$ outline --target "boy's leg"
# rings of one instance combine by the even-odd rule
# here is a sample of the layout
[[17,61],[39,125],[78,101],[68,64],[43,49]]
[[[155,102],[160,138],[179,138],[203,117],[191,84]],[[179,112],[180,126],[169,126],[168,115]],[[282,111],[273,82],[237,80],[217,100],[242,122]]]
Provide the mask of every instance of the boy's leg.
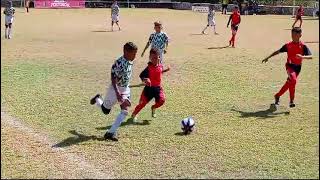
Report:
[[11,33],[12,35],[12,23],[9,23],[8,34],[8,39],[11,39],[12,38]]
[[[124,103],[120,105],[121,109],[120,113],[119,114],[112,125],[110,129],[106,132],[105,137],[106,139],[110,139],[114,141],[115,141],[119,140],[115,137],[117,130],[121,124],[128,114],[128,107],[131,105],[127,105],[132,103]],[[130,102],[129,97],[130,99],[130,90],[128,87],[127,90],[121,90],[121,87],[120,89],[121,94],[122,92],[122,97],[125,101],[129,101]]]
[[294,77],[290,77],[294,74],[292,73],[296,73],[290,68],[287,68],[288,77],[286,82],[279,91],[279,92],[275,94],[275,98],[278,99],[279,102],[279,99],[290,87],[293,82],[291,82],[291,79]]
[[292,28],[294,28],[296,23],[298,20],[299,19],[295,19],[295,21],[292,26]]
[[119,23],[119,21],[116,22],[116,23],[119,29],[120,32],[121,29]]
[[111,29],[113,32],[113,27],[114,23],[112,18],[111,25]]
[[132,116],[133,118],[136,117],[136,116],[145,106],[150,100],[144,95],[144,91],[143,91],[140,97],[139,103],[135,108],[134,113],[133,111]]
[[302,18],[300,19],[300,23],[299,27],[301,28],[302,24]]
[[290,82],[289,86],[290,102],[290,107],[294,107],[295,106],[294,103],[295,93],[295,89],[297,81],[297,76],[299,75],[295,72],[291,72],[293,73],[290,73]]
[[162,106],[165,102],[165,95],[163,90],[161,86],[161,88],[159,92],[155,97],[155,104],[151,106],[153,107],[151,107],[152,113],[152,117],[156,117],[155,110],[156,109]]
[[6,23],[5,28],[5,38],[8,38],[8,25]]
[[207,29],[209,25],[208,25],[203,29],[202,34],[205,34],[205,30]]

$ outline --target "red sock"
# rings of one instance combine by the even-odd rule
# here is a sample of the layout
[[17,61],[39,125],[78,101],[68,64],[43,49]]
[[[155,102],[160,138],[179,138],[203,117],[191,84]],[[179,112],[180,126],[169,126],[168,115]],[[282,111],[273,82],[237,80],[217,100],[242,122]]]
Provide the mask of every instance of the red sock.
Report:
[[282,96],[289,88],[290,85],[289,80],[287,81],[286,82],[280,90],[275,96],[278,97]]

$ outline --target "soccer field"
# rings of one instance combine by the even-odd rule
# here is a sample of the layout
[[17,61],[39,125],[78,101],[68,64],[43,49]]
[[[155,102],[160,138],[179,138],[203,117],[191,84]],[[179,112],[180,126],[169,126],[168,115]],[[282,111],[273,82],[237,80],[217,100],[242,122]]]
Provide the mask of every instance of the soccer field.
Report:
[[[310,49],[314,58],[304,61],[296,89],[296,107],[290,110],[288,106],[289,102],[288,91],[281,99],[281,106],[275,113],[268,110],[274,95],[286,80],[287,76],[284,65],[286,61],[286,53],[271,58],[267,64],[260,63],[264,58],[287,42],[291,40],[290,30],[293,20],[290,16],[267,15],[263,16],[243,16],[236,40],[236,48],[221,48],[227,45],[231,34],[230,29],[225,27],[229,17],[216,12],[217,36],[210,30],[208,36],[200,34],[206,23],[207,14],[165,9],[121,9],[120,16],[122,31],[110,32],[110,9],[85,9],[47,10],[31,9],[31,13],[25,14],[23,9],[16,9],[12,40],[4,39],[4,14],[1,17],[1,178],[84,178],[88,177],[105,178],[319,178],[319,21],[306,17],[304,21],[302,39]],[[135,61],[131,85],[140,83],[139,74],[146,67],[148,55],[143,58],[139,57],[152,31],[155,20],[162,20],[165,32],[171,37],[168,51],[164,59],[165,64],[171,66],[171,71],[163,76],[163,84],[166,95],[166,104],[157,111],[157,119],[151,118],[151,102],[139,113],[139,123],[124,122],[119,130],[119,142],[103,141],[103,135],[113,122],[120,109],[117,105],[108,116],[89,103],[90,98],[97,93],[105,94],[105,89],[109,85],[111,65],[122,53],[122,48],[125,42],[132,41],[138,45],[138,53]],[[195,132],[188,136],[181,135],[180,121],[191,114],[196,122]],[[132,105],[130,115],[138,101],[143,87],[131,89]]]

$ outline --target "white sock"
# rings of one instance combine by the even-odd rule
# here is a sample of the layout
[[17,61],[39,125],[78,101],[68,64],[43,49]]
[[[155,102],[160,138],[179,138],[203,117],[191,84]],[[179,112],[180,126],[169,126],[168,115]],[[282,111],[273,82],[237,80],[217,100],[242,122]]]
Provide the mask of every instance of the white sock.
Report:
[[117,130],[121,124],[124,119],[125,119],[128,114],[128,111],[125,110],[121,110],[121,111],[117,117],[115,121],[111,127],[108,131],[110,133],[115,134]]
[[103,100],[100,98],[96,98],[96,105],[99,107],[101,107],[102,103],[103,105]]

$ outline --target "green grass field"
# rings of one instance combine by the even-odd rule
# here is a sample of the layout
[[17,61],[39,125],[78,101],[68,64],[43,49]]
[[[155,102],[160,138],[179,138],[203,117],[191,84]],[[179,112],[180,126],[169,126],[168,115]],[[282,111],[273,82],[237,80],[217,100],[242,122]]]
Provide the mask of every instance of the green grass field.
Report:
[[[223,16],[218,13],[216,18],[218,35],[214,35],[212,31],[207,35],[199,35],[206,22],[206,14],[184,11],[157,9],[121,9],[121,17],[122,32],[108,32],[110,25],[110,9],[47,10],[31,9],[31,14],[25,14],[22,9],[17,9],[12,40],[7,40],[1,35],[1,110],[36,131],[49,137],[54,144],[44,144],[34,139],[32,135],[11,127],[1,116],[1,178],[83,178],[89,174],[75,172],[75,164],[62,157],[61,153],[80,156],[95,169],[114,178],[319,178],[319,42],[319,20],[305,19],[303,26],[303,41],[317,43],[307,43],[314,56],[313,60],[305,60],[299,78],[296,90],[296,108],[288,109],[288,93],[282,97],[280,109],[273,114],[268,110],[274,95],[286,80],[285,64],[286,58],[285,54],[274,57],[266,64],[261,64],[262,59],[291,39],[290,30],[293,20],[288,16],[243,16],[236,43],[236,48],[218,48],[227,45],[230,37],[230,30],[226,28],[228,16]],[[171,65],[171,71],[163,77],[167,103],[157,112],[158,117],[152,120],[150,109],[152,102],[139,115],[140,123],[135,124],[124,122],[119,131],[120,142],[101,141],[107,127],[111,125],[119,111],[117,105],[107,117],[97,107],[89,105],[89,99],[97,93],[105,94],[105,90],[109,83],[111,66],[115,59],[122,54],[122,45],[129,40],[135,42],[139,48],[135,62],[132,84],[140,83],[138,76],[147,64],[147,57],[139,57],[156,20],[163,21],[165,30],[171,39],[168,52],[165,56],[165,64]],[[191,114],[196,122],[196,131],[189,136],[181,136],[180,121]],[[138,102],[142,88],[132,88],[132,110]],[[54,151],[54,146],[63,147],[63,151]],[[1,34],[4,34],[4,21],[1,21]]]

